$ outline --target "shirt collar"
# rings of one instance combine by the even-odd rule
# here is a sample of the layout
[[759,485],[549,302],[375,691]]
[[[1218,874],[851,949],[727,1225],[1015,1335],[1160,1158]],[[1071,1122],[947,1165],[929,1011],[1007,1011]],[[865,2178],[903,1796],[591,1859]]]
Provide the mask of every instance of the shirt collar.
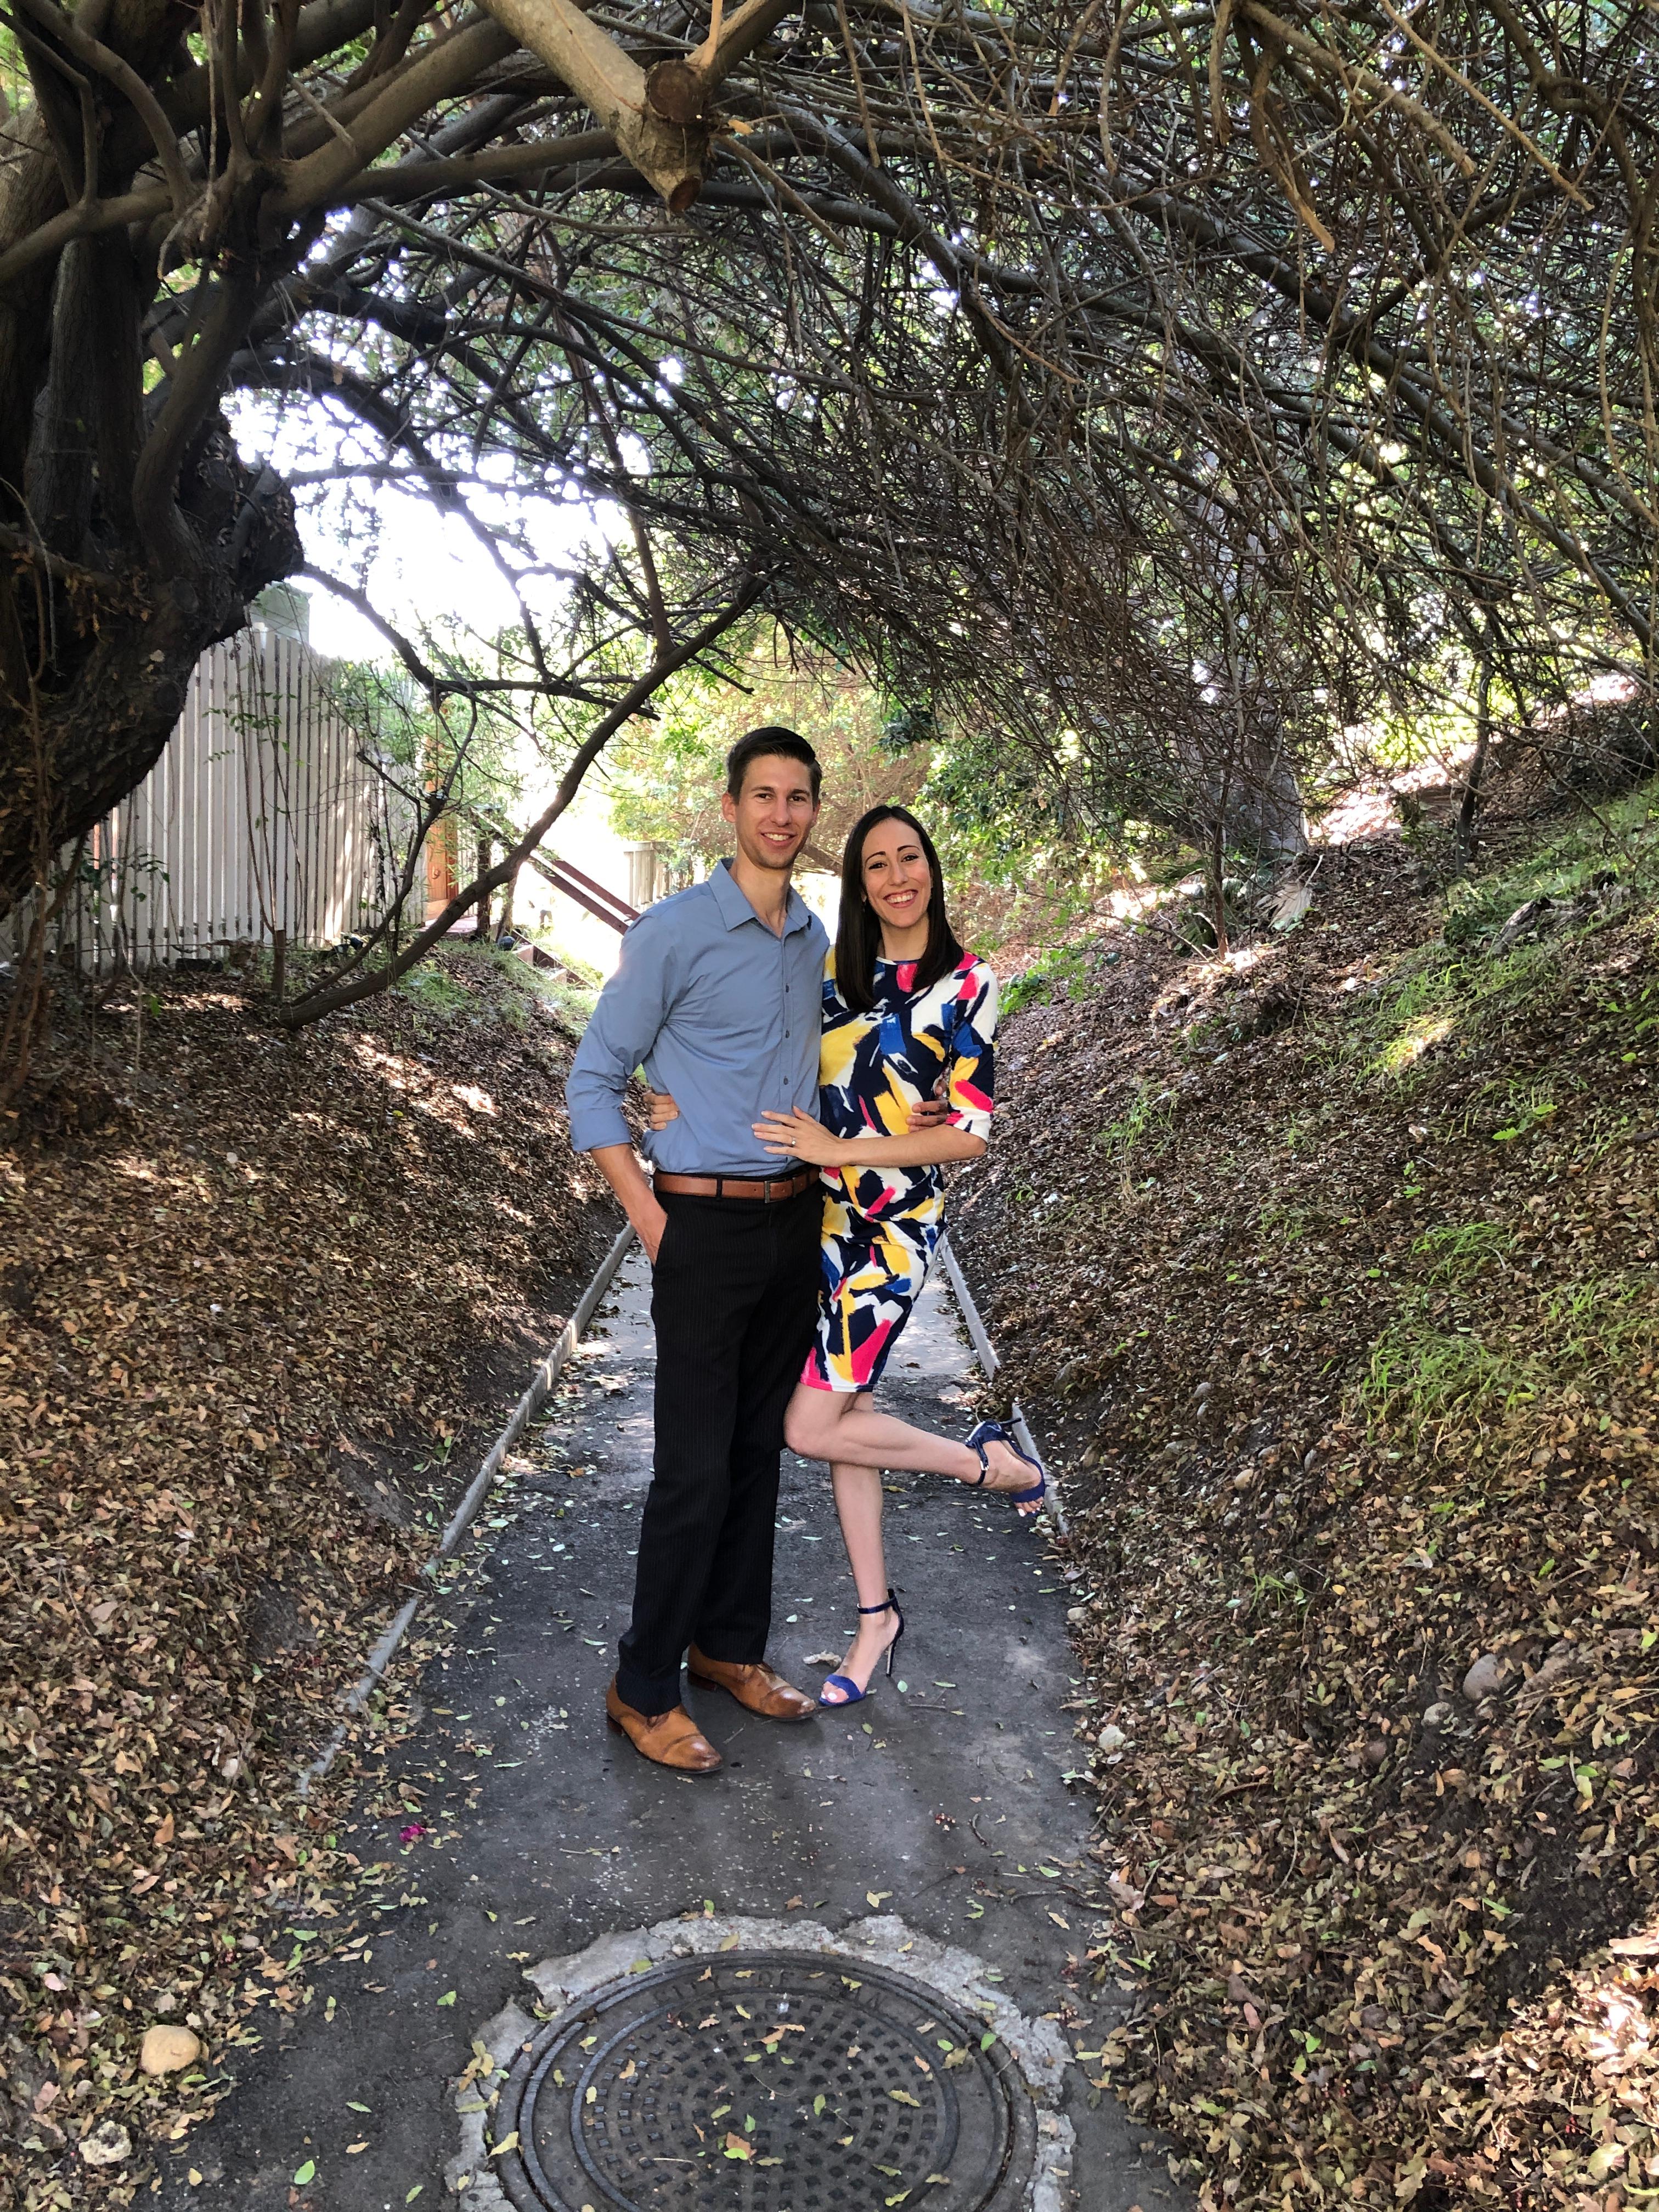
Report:
[[[721,859],[708,880],[725,926],[729,931],[750,921],[766,927],[732,874],[729,859]],[[792,884],[787,906],[784,935],[789,935],[811,926],[811,911]]]

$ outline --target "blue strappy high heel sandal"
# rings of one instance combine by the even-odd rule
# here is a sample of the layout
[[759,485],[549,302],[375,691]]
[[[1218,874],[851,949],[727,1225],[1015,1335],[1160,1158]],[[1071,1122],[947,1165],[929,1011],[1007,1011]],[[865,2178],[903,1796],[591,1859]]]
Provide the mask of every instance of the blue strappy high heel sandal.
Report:
[[[821,1689],[818,1702],[824,1710],[837,1711],[866,1699],[872,1693],[867,1689],[861,1689],[847,1675],[836,1672],[827,1677]],[[896,1614],[898,1623],[897,1632],[885,1652],[885,1672],[890,1680],[893,1674],[895,1656],[905,1627],[904,1617],[890,1585],[886,1601],[880,1605],[857,1607],[860,1615],[875,1615],[891,1611]],[[839,1698],[827,1698],[823,1692],[833,1686],[839,1688],[846,1693]]]
[[978,1454],[981,1472],[972,1486],[984,1486],[990,1471],[986,1446],[994,1441],[1006,1443],[1017,1457],[1034,1469],[1038,1478],[1035,1485],[1020,1492],[999,1493],[1006,1496],[1011,1503],[1018,1505],[1041,1503],[1046,1496],[1046,1477],[1040,1462],[1019,1449],[1007,1428],[1000,1423],[987,1420],[978,1425],[965,1441]]

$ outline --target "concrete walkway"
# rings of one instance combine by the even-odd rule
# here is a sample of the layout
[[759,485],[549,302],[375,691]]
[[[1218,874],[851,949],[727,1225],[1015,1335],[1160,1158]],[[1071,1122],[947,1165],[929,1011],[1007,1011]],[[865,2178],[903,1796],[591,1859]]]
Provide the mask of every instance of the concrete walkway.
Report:
[[[635,1253],[549,1425],[526,1443],[484,1566],[453,1600],[453,1653],[427,1669],[418,1723],[394,1760],[406,1789],[380,1787],[360,1808],[350,1846],[365,1860],[396,1863],[360,1960],[322,1965],[310,2007],[268,2027],[261,2050],[225,2057],[240,2085],[212,2123],[165,2154],[161,2204],[374,2211],[444,2198],[443,2169],[459,2147],[451,2090],[481,2024],[511,1999],[533,2007],[526,1966],[690,1911],[812,1920],[835,1931],[884,1914],[981,1956],[1021,2011],[1055,2020],[1073,2046],[1094,2051],[1128,1997],[1087,1961],[1100,1869],[1088,1857],[1090,1796],[1064,1778],[1076,1758],[1064,1581],[1040,1527],[953,1481],[905,1475],[890,1480],[890,1559],[908,1624],[895,1677],[866,1705],[789,1729],[750,1718],[721,1693],[690,1689],[690,1708],[728,1758],[722,1774],[702,1783],[668,1778],[605,1729],[601,1698],[626,1615],[652,1437],[648,1278]],[[823,1468],[787,1456],[779,1522],[774,1663],[811,1689],[850,1636],[854,1598]],[[1188,2201],[1139,2127],[1076,2066],[1063,2106],[1077,2130],[1073,2201],[1088,2212],[1176,2212]],[[884,1392],[894,1412],[962,1433],[972,1359],[953,1308],[931,1285]],[[417,1820],[428,1832],[404,1845],[399,1832]]]

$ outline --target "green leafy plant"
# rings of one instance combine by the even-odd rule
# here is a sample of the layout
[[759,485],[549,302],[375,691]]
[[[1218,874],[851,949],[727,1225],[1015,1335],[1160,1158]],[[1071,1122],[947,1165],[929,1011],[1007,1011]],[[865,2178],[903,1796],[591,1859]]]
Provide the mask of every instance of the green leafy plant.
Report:
[[1066,945],[1044,953],[1038,961],[1003,985],[1000,1008],[1005,1018],[1034,1006],[1049,1003],[1060,982],[1072,986],[1085,979],[1088,966],[1087,947]]
[[1092,1140],[1117,1169],[1125,1198],[1128,1198],[1132,1167],[1138,1155],[1147,1150],[1162,1151],[1169,1139],[1174,1125],[1176,1102],[1174,1092],[1151,1083],[1138,1088],[1125,1114],[1106,1125]]

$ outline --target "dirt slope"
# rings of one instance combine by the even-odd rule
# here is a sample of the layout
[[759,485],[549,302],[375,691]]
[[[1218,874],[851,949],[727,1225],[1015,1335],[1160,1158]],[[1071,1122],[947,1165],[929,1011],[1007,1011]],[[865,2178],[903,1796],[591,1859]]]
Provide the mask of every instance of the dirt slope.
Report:
[[1206,2206],[1637,2204],[1659,2192],[1659,1942],[1656,1916],[1659,1477],[1655,1458],[1659,860],[1640,797],[1443,897],[1397,843],[1326,858],[1306,921],[1216,963],[1119,932],[1064,963],[1073,979],[1004,1028],[998,1144],[957,1193],[954,1235],[1026,1407],[1068,1469],[1091,1775],[1119,1919],[1097,1970],[1134,1959],[1155,1992],[1135,2027],[1105,2046],[1102,2077],[1176,2135]]
[[[273,1030],[249,984],[224,975],[130,988],[73,1039],[58,1082],[12,1121],[0,1172],[0,2005],[4,2015],[0,2188],[32,2204],[129,2200],[148,2171],[148,2136],[180,2134],[218,2093],[217,2058],[258,1992],[287,2007],[303,2001],[305,1937],[268,1954],[271,1923],[356,1871],[327,1829],[327,1792],[307,1816],[293,1797],[298,1765],[319,1747],[380,1626],[398,1608],[483,1438],[495,1433],[613,1228],[564,1135],[562,1078],[572,1042],[556,1001],[514,964],[460,951],[394,995],[289,1041]],[[198,2065],[157,2082],[137,2069],[140,2036],[155,2021],[188,2024],[205,2047]]]

